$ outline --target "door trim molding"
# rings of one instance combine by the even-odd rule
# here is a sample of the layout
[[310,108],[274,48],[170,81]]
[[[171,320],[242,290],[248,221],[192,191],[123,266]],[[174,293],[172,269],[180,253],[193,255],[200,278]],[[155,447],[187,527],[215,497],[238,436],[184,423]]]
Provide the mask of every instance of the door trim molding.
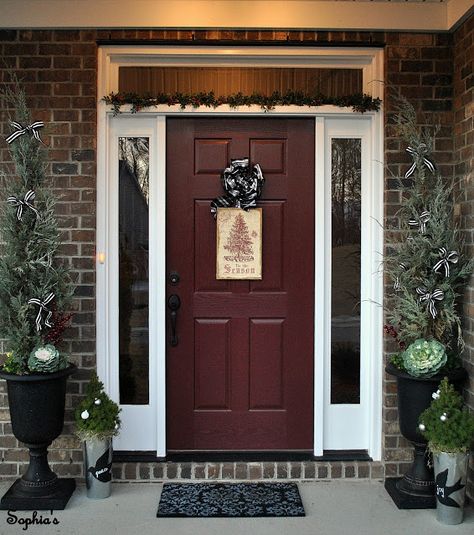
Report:
[[[139,117],[154,118],[156,122],[157,177],[149,184],[159,196],[150,212],[157,214],[162,225],[150,225],[150,243],[152,238],[152,226],[156,226],[153,238],[161,247],[150,253],[150,266],[154,266],[155,279],[150,279],[150,290],[156,295],[150,302],[150,343],[156,347],[156,368],[152,370],[156,393],[156,428],[154,439],[157,457],[166,457],[165,290],[165,259],[166,137],[165,132],[166,116],[221,115],[246,116],[311,116],[315,118],[315,150],[324,147],[325,119],[332,117],[370,120],[371,138],[370,192],[367,201],[373,223],[370,231],[371,257],[368,261],[373,270],[369,281],[371,306],[368,313],[370,332],[363,333],[370,338],[371,352],[367,359],[368,409],[367,413],[368,437],[368,453],[373,460],[381,460],[382,448],[382,375],[383,371],[382,346],[382,308],[374,303],[383,303],[383,279],[380,268],[383,258],[383,161],[383,107],[378,113],[370,112],[363,115],[332,106],[324,106],[316,108],[280,107],[267,113],[257,106],[236,110],[223,106],[215,110],[204,109],[182,110],[177,106],[160,106],[140,113]],[[363,90],[380,99],[383,95],[383,50],[366,48],[346,48],[222,47],[147,47],[111,46],[99,48],[98,69],[98,94],[102,96],[118,89],[118,69],[120,65],[189,65],[305,66],[335,68],[363,68]],[[108,134],[113,114],[103,102],[99,102],[97,110],[98,137],[97,142],[97,252],[105,254],[105,263],[100,262],[101,255],[97,254],[97,321],[97,371],[106,388],[114,399],[118,400],[117,366],[112,365],[116,354],[113,350],[114,324],[117,310],[114,306],[114,277],[108,259],[112,249],[109,172],[112,151]],[[314,456],[323,456],[324,408],[324,359],[329,349],[323,322],[318,321],[315,302],[315,340],[322,340],[315,351],[314,404]],[[325,158],[315,158],[315,196],[324,191]],[[321,270],[320,259],[315,257],[315,295],[324,295],[325,276]],[[319,243],[324,243],[324,215],[316,209],[315,218],[316,251]],[[126,109],[121,116],[130,117]]]

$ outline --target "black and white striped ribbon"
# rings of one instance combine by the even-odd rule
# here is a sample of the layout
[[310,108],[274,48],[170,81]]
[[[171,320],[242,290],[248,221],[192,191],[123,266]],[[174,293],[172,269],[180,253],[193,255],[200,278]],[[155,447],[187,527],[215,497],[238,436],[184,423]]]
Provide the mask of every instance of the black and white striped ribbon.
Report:
[[444,292],[440,289],[436,289],[432,292],[430,292],[424,287],[417,287],[416,290],[417,294],[420,295],[419,300],[421,303],[426,302],[427,307],[433,319],[435,319],[437,315],[436,305],[436,301],[442,301],[444,298]]
[[420,159],[426,167],[433,173],[435,172],[435,165],[433,161],[429,159],[426,155],[428,151],[426,144],[421,143],[415,148],[410,146],[405,150],[411,154],[414,159],[412,164],[405,174],[405,178],[408,178],[414,173]]
[[[42,330],[42,323],[44,320],[44,325],[51,328],[54,324],[50,321],[52,316],[52,311],[47,308],[47,305],[55,298],[55,294],[51,292],[46,298],[42,300],[37,298],[33,298],[29,299],[28,304],[36,304],[39,308],[36,318],[36,329],[38,332]],[[43,312],[46,316],[43,321]]]
[[30,209],[35,213],[37,218],[39,217],[39,213],[36,209],[31,203],[35,198],[35,193],[33,190],[29,190],[24,196],[23,199],[16,198],[15,196],[9,196],[6,201],[13,206],[17,208],[16,214],[18,221],[22,221],[23,210],[25,206]]
[[450,273],[450,268],[449,263],[456,264],[459,259],[459,255],[456,251],[452,251],[448,252],[446,248],[442,247],[438,249],[440,258],[441,258],[433,267],[434,272],[438,273],[441,268],[444,268],[445,273],[445,277],[449,277]]
[[41,142],[40,134],[38,130],[39,129],[44,127],[44,121],[37,121],[25,127],[18,122],[12,121],[11,126],[17,130],[11,134],[5,139],[9,145],[11,143],[21,136],[28,133],[32,135],[35,139]]
[[423,211],[418,217],[419,218],[414,218],[409,220],[409,226],[417,228],[419,227],[421,234],[424,234],[426,230],[426,226],[431,217],[430,212],[427,211]]
[[211,212],[215,218],[217,215],[217,209],[222,208],[235,207],[247,210],[256,206],[257,201],[261,194],[264,181],[263,174],[259,164],[255,164],[251,170],[249,167],[249,158],[231,160],[231,164],[223,171],[221,179],[226,195],[220,196],[211,201]]

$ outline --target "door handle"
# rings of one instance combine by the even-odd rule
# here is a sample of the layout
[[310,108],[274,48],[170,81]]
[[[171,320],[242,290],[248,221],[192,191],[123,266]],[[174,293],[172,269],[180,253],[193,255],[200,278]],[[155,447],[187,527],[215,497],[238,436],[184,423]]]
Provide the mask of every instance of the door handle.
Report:
[[173,293],[168,299],[168,307],[170,310],[171,330],[171,334],[170,345],[174,347],[178,345],[177,326],[177,313],[180,307],[181,303],[179,296]]

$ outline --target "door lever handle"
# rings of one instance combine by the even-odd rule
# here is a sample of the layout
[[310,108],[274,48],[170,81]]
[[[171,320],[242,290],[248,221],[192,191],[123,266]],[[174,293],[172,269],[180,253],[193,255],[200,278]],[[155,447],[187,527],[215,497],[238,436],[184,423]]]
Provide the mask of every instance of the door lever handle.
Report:
[[181,305],[181,302],[179,296],[173,293],[168,299],[168,307],[170,310],[171,330],[171,334],[170,345],[174,347],[178,345],[177,326],[177,313]]

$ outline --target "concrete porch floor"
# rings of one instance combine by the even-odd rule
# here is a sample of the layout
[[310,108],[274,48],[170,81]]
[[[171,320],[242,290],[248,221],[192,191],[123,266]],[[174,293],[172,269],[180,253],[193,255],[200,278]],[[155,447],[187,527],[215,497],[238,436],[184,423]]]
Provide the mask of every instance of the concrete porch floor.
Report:
[[[255,535],[277,535],[281,534],[316,535],[399,535],[403,533],[410,535],[434,535],[450,533],[461,535],[474,534],[474,509],[471,504],[466,510],[464,523],[457,526],[445,526],[437,522],[434,510],[398,510],[385,491],[381,482],[318,481],[298,483],[307,516],[303,518],[231,519],[159,519],[155,517],[162,485],[158,483],[114,483],[111,498],[96,501],[87,499],[84,486],[78,486],[65,511],[55,511],[52,516],[47,512],[37,512],[45,518],[58,519],[59,525],[31,525],[25,530],[25,524],[8,524],[8,512],[0,510],[0,535],[25,533],[40,535],[65,534],[69,535],[148,534],[179,535],[183,534],[204,535],[231,535],[245,533]],[[20,519],[32,518],[32,512],[19,512],[15,515]],[[12,482],[1,482],[0,489],[2,496]]]

